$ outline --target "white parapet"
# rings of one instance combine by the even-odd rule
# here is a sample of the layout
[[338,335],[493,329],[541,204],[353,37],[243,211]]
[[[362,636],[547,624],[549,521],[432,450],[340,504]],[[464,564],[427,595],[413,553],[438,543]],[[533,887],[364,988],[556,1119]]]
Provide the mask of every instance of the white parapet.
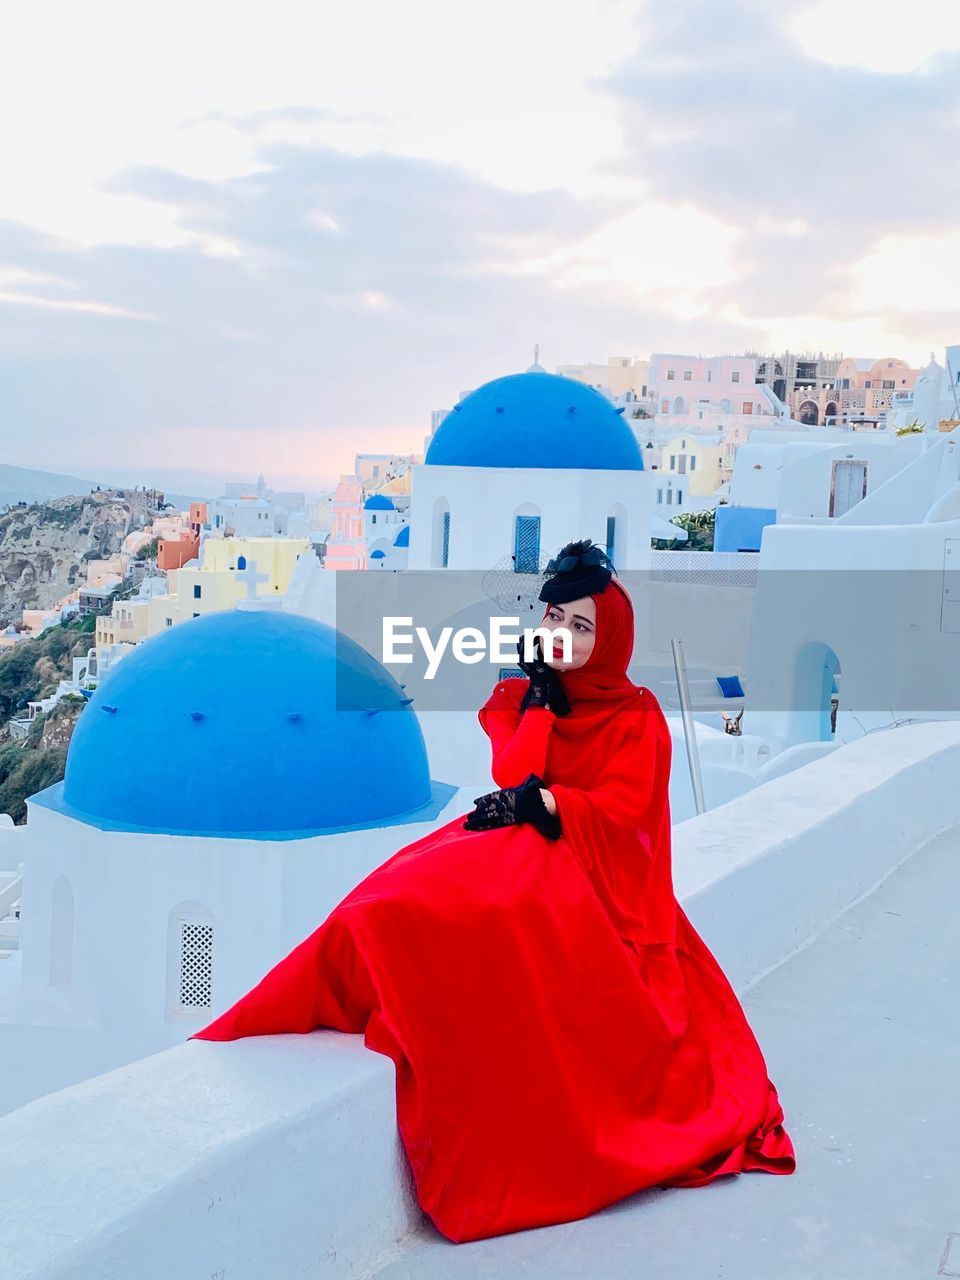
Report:
[[4,1163],[12,1159],[17,1173],[5,1184],[0,1271],[5,1280],[96,1280],[100,1278],[278,1280],[285,1276],[356,1277],[390,1254],[421,1220],[396,1130],[393,1062],[364,1048],[362,1036],[321,1031],[305,1036],[257,1037],[229,1043],[192,1041],[33,1102],[2,1119]]
[[[394,1064],[366,1048],[360,1036],[325,1030],[308,1035],[254,1038],[228,1043],[192,1041],[33,1102],[0,1120],[4,1183],[0,1255],[4,1280],[106,1280],[121,1276],[145,1280],[208,1280],[209,1276],[241,1280],[371,1276],[423,1222],[396,1127]],[[939,722],[874,733],[675,828],[675,883],[681,903],[738,990],[796,951],[930,839],[960,822],[956,780],[960,758],[960,722]]]

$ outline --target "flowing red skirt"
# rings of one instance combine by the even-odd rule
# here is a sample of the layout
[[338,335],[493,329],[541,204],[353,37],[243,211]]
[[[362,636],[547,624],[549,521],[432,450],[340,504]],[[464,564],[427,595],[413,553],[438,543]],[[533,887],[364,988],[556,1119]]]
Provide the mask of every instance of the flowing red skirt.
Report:
[[395,1062],[398,1127],[413,1173],[419,1203],[445,1238],[459,1242],[578,1219],[645,1187],[703,1185],[722,1175],[756,1170],[789,1175],[795,1168],[794,1150],[760,1049],[723,971],[678,905],[677,945],[641,946],[619,937],[567,843],[547,841],[528,825],[467,834],[460,817],[388,858],[343,899],[319,927],[197,1038],[219,1040],[328,1027],[364,1035],[364,1044]]

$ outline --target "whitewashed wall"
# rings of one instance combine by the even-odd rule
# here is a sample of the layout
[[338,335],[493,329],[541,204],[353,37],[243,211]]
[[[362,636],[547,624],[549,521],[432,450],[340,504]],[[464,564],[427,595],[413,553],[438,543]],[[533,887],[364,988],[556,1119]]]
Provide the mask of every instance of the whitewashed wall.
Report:
[[[0,1113],[79,1078],[183,1041],[256,984],[264,973],[313,930],[361,879],[399,849],[471,807],[469,797],[455,793],[433,820],[285,841],[159,835],[101,830],[34,802],[30,804],[22,918],[22,958],[17,972],[0,984]],[[172,1007],[179,951],[171,926],[178,908],[207,911],[213,923],[213,1003],[210,1011],[186,1013]]]

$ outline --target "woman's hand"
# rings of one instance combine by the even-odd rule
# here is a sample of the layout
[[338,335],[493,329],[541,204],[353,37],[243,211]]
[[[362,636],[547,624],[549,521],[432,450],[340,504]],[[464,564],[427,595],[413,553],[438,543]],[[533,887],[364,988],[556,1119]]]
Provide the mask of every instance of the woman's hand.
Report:
[[527,660],[524,655],[524,638],[521,637],[518,647],[518,663],[522,671],[528,676],[530,684],[521,701],[521,712],[534,707],[550,709],[555,715],[562,716],[569,714],[571,707],[558,673],[545,661],[540,636],[535,639],[535,657],[531,660]]
[[549,790],[543,788],[543,780],[531,773],[520,786],[501,789],[476,798],[474,811],[468,815],[463,824],[465,829],[471,831],[482,831],[515,824],[528,823],[549,839],[560,839],[561,829],[554,799]]

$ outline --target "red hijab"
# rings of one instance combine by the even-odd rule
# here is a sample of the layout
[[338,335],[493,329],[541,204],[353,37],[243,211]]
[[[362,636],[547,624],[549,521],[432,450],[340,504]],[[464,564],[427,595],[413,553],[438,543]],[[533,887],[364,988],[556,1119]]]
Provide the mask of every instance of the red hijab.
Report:
[[558,673],[569,698],[572,710],[569,716],[559,717],[553,731],[568,729],[577,737],[584,730],[597,728],[620,711],[640,705],[644,692],[627,677],[627,668],[632,658],[634,645],[634,614],[629,595],[616,579],[612,579],[606,589],[592,596],[596,606],[596,638],[593,650],[582,667]]

